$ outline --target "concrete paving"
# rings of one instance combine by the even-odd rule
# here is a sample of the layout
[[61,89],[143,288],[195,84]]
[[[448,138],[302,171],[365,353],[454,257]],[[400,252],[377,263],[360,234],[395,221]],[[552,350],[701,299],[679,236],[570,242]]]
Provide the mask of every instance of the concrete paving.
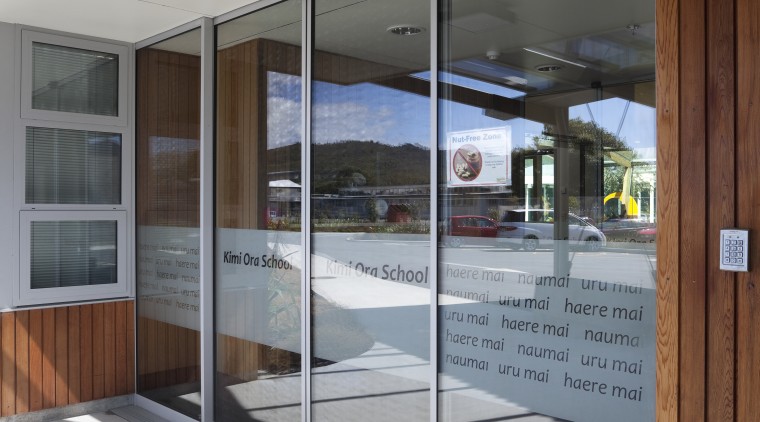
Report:
[[103,412],[92,414],[68,418],[64,419],[60,419],[53,422],[127,422],[127,420],[120,417],[121,416],[116,415],[109,411],[107,412]]

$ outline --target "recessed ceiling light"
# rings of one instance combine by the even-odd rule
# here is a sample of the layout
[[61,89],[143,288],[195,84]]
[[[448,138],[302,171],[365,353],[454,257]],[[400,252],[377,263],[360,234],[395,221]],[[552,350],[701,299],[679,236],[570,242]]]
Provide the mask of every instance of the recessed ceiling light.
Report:
[[546,64],[544,65],[540,65],[535,67],[536,70],[540,72],[553,72],[562,69],[562,65],[552,64]]
[[397,35],[414,35],[422,33],[425,29],[424,28],[412,25],[393,25],[395,26],[387,27],[387,31]]

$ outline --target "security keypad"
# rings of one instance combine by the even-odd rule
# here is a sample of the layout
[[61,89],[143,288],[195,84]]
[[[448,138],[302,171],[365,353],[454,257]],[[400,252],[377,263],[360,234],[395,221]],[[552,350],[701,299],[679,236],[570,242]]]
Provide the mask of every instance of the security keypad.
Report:
[[749,231],[741,229],[722,229],[720,233],[721,249],[720,260],[720,269],[728,271],[748,271],[749,250]]

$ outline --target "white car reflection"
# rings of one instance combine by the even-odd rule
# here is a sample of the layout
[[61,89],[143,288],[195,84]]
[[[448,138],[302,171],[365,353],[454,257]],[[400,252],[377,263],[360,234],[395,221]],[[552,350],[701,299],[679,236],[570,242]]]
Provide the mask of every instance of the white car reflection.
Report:
[[[534,209],[507,210],[499,223],[498,239],[502,243],[512,247],[520,247],[527,251],[533,251],[541,247],[551,247],[556,239],[554,237],[554,210]],[[581,246],[590,251],[598,251],[601,247],[606,246],[606,236],[597,228],[574,214],[568,213],[568,239],[571,245]]]

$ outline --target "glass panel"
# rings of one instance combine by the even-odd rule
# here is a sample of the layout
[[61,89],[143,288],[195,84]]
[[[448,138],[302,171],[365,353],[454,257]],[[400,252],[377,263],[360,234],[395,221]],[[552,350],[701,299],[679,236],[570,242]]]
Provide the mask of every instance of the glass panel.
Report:
[[[439,410],[442,421],[518,420],[627,421],[654,420],[655,388],[655,288],[656,186],[654,82],[654,1],[542,1],[501,3],[442,0],[439,137],[439,223],[445,228],[439,242]],[[474,218],[487,223],[478,228],[461,226]]]
[[33,74],[32,85],[32,109],[111,116],[118,116],[119,55],[35,42],[32,45]]
[[430,249],[430,135],[429,30],[407,24],[429,22],[429,0],[401,0],[347,4],[336,0],[317,0],[316,7],[312,126],[312,281],[312,419],[316,421],[347,420],[359,414],[364,421],[429,420],[429,391]]
[[26,204],[121,204],[121,178],[122,140],[120,134],[77,130],[33,127],[26,127]]
[[117,221],[32,221],[31,226],[31,289],[38,289],[60,287],[111,284],[117,283]]
[[200,112],[200,28],[137,51],[137,108],[136,165],[137,275],[137,393],[193,418],[200,419],[200,284],[199,229],[200,179],[199,156]]
[[215,305],[216,351],[215,421],[298,421],[301,417],[301,212],[301,47],[301,1],[289,0],[220,25],[217,29],[217,99]]

